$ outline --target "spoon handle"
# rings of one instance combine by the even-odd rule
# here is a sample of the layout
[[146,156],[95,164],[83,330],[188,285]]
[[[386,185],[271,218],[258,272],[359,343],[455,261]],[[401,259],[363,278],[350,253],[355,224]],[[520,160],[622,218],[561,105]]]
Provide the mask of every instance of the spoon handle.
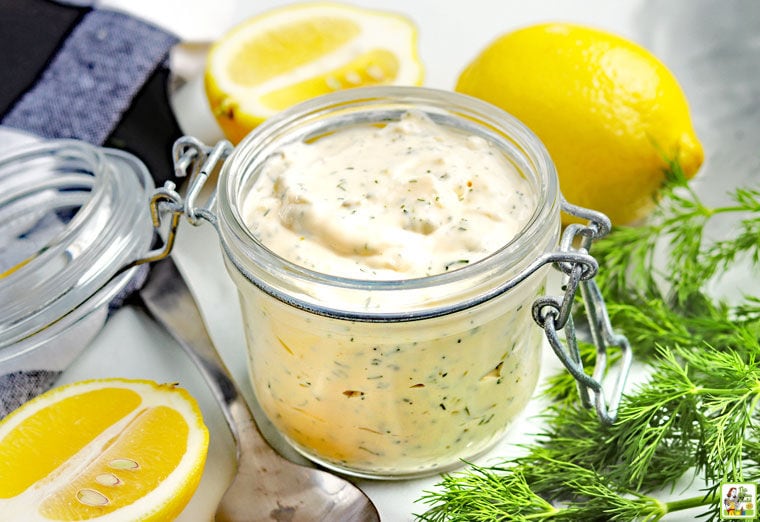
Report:
[[154,264],[145,284],[140,292],[144,305],[153,316],[178,342],[196,364],[222,409],[236,444],[238,466],[234,478],[221,499],[215,517],[218,522],[261,522],[275,520],[296,522],[333,521],[379,522],[379,515],[376,508],[365,494],[351,483],[336,476],[316,469],[299,466],[279,455],[267,442],[259,430],[248,406],[215,348],[206,328],[196,300],[170,256]]
[[238,462],[244,448],[255,448],[259,468],[266,469],[268,462],[280,461],[281,457],[269,446],[258,429],[250,409],[213,344],[196,301],[178,268],[170,256],[153,265],[148,279],[140,292],[143,303],[155,320],[165,328],[187,353],[196,365],[220,406],[231,431],[236,447]]

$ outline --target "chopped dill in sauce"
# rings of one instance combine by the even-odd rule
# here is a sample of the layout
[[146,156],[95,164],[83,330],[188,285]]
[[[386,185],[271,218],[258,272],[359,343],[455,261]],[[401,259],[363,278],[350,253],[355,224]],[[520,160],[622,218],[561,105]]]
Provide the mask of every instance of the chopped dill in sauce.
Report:
[[[499,249],[521,231],[533,212],[536,200],[528,183],[517,171],[512,163],[487,140],[436,124],[422,113],[408,112],[398,121],[382,126],[353,126],[305,143],[297,142],[283,146],[265,165],[244,205],[245,222],[261,242],[281,256],[316,271],[348,278],[404,279],[442,273],[474,263]],[[369,239],[373,248],[365,247]]]

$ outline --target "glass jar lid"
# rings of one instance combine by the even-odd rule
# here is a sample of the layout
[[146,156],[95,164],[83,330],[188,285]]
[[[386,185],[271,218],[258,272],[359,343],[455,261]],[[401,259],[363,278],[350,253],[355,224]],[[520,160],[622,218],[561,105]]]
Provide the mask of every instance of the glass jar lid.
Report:
[[99,148],[80,141],[56,140],[24,146],[0,157],[0,308],[0,347],[11,345],[29,337],[64,318],[98,295],[100,303],[118,293],[126,284],[133,269],[119,275],[122,269],[148,251],[152,237],[152,227],[147,203],[155,185],[145,166],[135,156],[116,150]]

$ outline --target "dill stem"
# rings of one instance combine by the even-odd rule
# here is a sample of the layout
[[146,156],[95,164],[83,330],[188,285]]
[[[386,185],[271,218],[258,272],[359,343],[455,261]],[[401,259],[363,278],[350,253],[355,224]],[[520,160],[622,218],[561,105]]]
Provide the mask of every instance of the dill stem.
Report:
[[713,208],[709,211],[711,215],[715,215],[723,213],[743,212],[747,212],[749,210],[745,207],[740,205],[733,206],[728,206]]
[[719,500],[718,492],[716,491],[707,496],[702,495],[689,498],[681,499],[676,500],[664,503],[665,510],[665,514],[682,510],[713,504]]
[[545,512],[523,515],[524,520],[534,520],[532,519],[540,520],[544,520],[562,514],[561,510],[553,507],[549,504],[550,510]]
[[724,396],[746,395],[750,395],[746,389],[717,388],[706,388],[697,386],[697,387],[692,388],[691,393],[694,395],[701,395]]

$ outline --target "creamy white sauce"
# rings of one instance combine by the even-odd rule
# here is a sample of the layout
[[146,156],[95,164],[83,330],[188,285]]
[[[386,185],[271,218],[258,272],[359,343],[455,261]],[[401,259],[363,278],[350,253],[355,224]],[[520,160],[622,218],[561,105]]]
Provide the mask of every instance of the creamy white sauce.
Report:
[[343,321],[314,316],[283,303],[253,288],[241,293],[253,390],[267,417],[292,444],[309,457],[330,467],[366,476],[411,477],[460,466],[463,459],[470,459],[493,445],[530,400],[540,372],[542,332],[532,321],[530,302],[543,290],[543,277],[537,277],[521,284],[518,290],[457,315],[409,323],[381,324]]
[[[371,476],[414,476],[454,466],[490,447],[531,397],[539,372],[541,332],[532,322],[530,303],[544,289],[544,271],[504,295],[463,312],[427,320],[380,324],[331,319],[311,314],[266,295],[232,269],[240,293],[247,335],[251,379],[257,398],[270,420],[296,447],[315,460],[344,471]],[[381,126],[364,125],[341,130],[313,141],[286,145],[268,162],[244,204],[244,216],[253,233],[271,250],[295,263],[325,273],[363,279],[405,279],[455,270],[495,252],[518,234],[533,213],[537,198],[530,186],[498,148],[482,139],[439,126],[421,114],[407,114],[401,121]],[[318,296],[327,304],[340,308],[347,294],[326,288]],[[557,237],[551,230],[524,254],[532,260]],[[423,287],[421,295],[436,294]]]
[[324,273],[360,279],[404,279],[441,273],[474,263],[504,246],[522,229],[534,210],[536,201],[528,183],[501,152],[482,138],[462,134],[436,124],[421,113],[408,113],[399,121],[380,127],[364,125],[337,132],[308,143],[295,143],[284,147],[268,161],[245,202],[243,215],[246,223],[262,243],[279,255],[299,265]]

